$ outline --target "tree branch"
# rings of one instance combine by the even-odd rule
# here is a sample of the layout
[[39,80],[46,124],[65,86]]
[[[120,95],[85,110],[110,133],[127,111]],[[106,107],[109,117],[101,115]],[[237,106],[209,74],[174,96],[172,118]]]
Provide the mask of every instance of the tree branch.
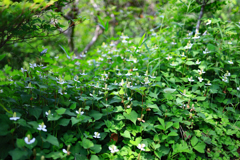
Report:
[[[104,32],[103,31],[99,25],[97,25],[95,31],[94,35],[92,39],[88,45],[86,46],[82,52],[83,53],[84,53],[90,49],[92,45],[96,42],[99,36],[100,35]],[[78,56],[81,54],[77,55]]]
[[203,0],[203,2],[201,4],[201,9],[198,19],[196,27],[196,33],[200,32],[199,31],[200,26],[201,22],[201,19],[204,13],[204,9],[206,5],[206,2],[207,4],[208,0]]

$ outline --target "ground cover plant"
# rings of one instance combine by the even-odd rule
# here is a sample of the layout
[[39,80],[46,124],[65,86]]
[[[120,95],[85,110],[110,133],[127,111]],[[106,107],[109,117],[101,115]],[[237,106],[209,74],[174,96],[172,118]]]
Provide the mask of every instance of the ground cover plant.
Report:
[[[132,39],[123,33],[119,35],[119,43],[114,45],[111,41],[105,43],[94,52],[101,56],[89,56],[82,55],[82,59],[78,59],[75,55],[60,45],[62,52],[53,57],[45,50],[39,54],[40,63],[29,64],[29,67],[18,70],[13,70],[7,65],[0,72],[0,104],[1,108],[0,113],[0,135],[1,147],[0,158],[17,160],[22,159],[89,159],[93,160],[104,159],[142,159],[235,159],[239,158],[238,148],[240,147],[239,138],[240,119],[239,106],[240,91],[239,74],[239,32],[240,24],[232,22],[224,22],[219,19],[203,19],[202,34],[198,31],[187,31],[182,23],[172,23],[170,27],[163,26],[159,28],[150,30],[138,39]],[[164,16],[160,16],[164,24]]]

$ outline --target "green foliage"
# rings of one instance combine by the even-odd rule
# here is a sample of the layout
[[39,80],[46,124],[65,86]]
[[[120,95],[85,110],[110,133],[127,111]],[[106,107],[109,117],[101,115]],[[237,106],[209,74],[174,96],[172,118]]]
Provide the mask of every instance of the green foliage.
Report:
[[[227,22],[212,18],[210,24],[207,19],[203,19],[203,24],[202,28],[206,34],[189,33],[184,24],[173,22],[171,26],[155,29],[135,39],[124,36],[118,39],[120,43],[115,46],[111,46],[107,43],[98,49],[100,59],[89,57],[85,59],[74,59],[74,54],[61,45],[60,52],[57,57],[47,52],[41,55],[40,64],[32,64],[27,68],[20,70],[15,70],[7,65],[0,72],[0,123],[1,159],[41,159],[42,156],[49,159],[122,159],[126,160],[133,159],[235,159],[239,157],[238,149],[240,145],[239,140],[240,117],[239,106],[240,91],[239,74],[240,65],[239,56],[239,27],[232,22]],[[102,20],[101,24],[108,30],[108,21]],[[165,24],[165,18],[161,16],[161,23]]]

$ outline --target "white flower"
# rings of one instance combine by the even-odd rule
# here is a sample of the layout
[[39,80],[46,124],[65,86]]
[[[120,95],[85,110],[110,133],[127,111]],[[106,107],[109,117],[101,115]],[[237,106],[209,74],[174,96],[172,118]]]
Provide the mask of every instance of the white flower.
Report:
[[52,114],[51,113],[50,109],[47,113],[46,111],[45,114],[47,117],[49,114],[54,115]]
[[123,75],[120,73],[120,70],[117,75],[119,76]]
[[191,49],[193,45],[193,44],[189,42],[187,45],[187,46],[184,47],[184,49]]
[[227,74],[226,72],[224,76],[231,76],[231,72],[230,74],[227,70]]
[[211,24],[211,20],[208,19],[207,23],[205,24],[207,25]]
[[203,35],[207,35],[207,30],[202,34]]
[[209,80],[207,84],[204,85],[207,85],[211,86],[211,84]]
[[199,69],[201,70],[198,70],[199,74],[201,75],[201,74],[205,73],[203,69]]
[[233,43],[229,41],[228,44],[232,44]]
[[63,152],[67,154],[68,153],[66,149],[62,149]]
[[228,82],[228,78],[226,76],[221,80],[227,83]]
[[158,17],[164,18],[164,16],[162,15]]
[[137,148],[138,146],[138,150],[139,149],[143,151],[145,151],[144,146],[145,148],[145,144],[138,144]]
[[83,115],[84,114],[83,110],[82,112],[81,109],[78,109],[81,111],[76,111],[77,114],[81,113],[79,114]]
[[115,145],[111,145],[110,147],[109,145],[109,151],[110,149],[111,153],[114,153],[119,151]]
[[112,47],[116,45],[113,43],[113,40],[110,45]]
[[0,93],[3,93],[3,89],[2,90],[1,88]]
[[100,135],[100,133],[96,132],[94,132],[94,136],[92,137],[97,138],[101,138]]
[[60,57],[56,56],[55,55],[55,59],[58,59]]
[[187,79],[191,82],[195,81],[191,78],[193,77],[191,77]]
[[173,62],[169,65],[173,66],[177,66],[177,64]]
[[202,77],[198,77],[198,78],[201,83],[204,79]]
[[240,87],[237,87],[237,90],[240,90]]
[[34,143],[35,142],[35,138],[30,139],[30,135],[28,135],[28,136],[24,138],[25,143],[30,144]]
[[110,89],[108,87],[107,89],[107,84],[105,84],[105,88],[103,88],[101,89],[108,90]]
[[80,65],[80,62],[77,61],[75,64],[76,65]]
[[207,47],[204,52],[203,50],[203,54],[206,54],[211,52],[212,51],[208,51]]
[[129,96],[127,100],[130,101],[133,99],[130,97]]
[[127,43],[127,40],[126,42],[125,37],[122,41],[122,43]]
[[199,62],[199,58],[196,62],[196,64],[200,64],[201,62],[200,60]]
[[137,70],[134,66],[133,71],[137,71],[138,69]]
[[82,74],[81,72],[80,75],[88,75],[84,72],[86,71],[84,69]]
[[123,86],[124,82],[123,78],[119,84],[119,86]]
[[176,45],[178,43],[172,42],[171,43],[172,45]]
[[231,63],[229,64],[233,64],[232,60],[231,60],[227,62]]
[[195,36],[191,38],[194,39],[199,39],[201,37],[196,35],[198,34],[195,34]]
[[166,57],[167,60],[172,59],[172,58],[169,54],[167,58]]
[[45,126],[43,121],[41,125],[38,126],[40,127],[37,128],[40,132],[41,130],[45,132],[47,131],[46,126],[46,124]]
[[14,120],[15,121],[19,119],[20,119],[20,117],[16,117],[16,112],[14,112],[13,115],[13,117],[10,117],[10,120]]
[[131,76],[132,75],[129,70],[127,74],[125,75],[127,76]]

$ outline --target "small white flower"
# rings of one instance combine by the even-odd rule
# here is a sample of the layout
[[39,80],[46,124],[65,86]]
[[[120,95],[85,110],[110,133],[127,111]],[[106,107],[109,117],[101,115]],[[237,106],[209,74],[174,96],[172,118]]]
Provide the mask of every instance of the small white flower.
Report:
[[205,73],[203,69],[199,69],[201,70],[198,70],[199,74],[201,75],[201,74]]
[[207,84],[204,85],[207,85],[211,86],[211,84],[209,80]]
[[40,127],[36,128],[40,131],[43,130],[41,131],[47,132],[46,125],[44,125],[43,121],[41,125],[38,126]]
[[221,80],[227,83],[228,82],[228,78],[226,76]]
[[62,149],[63,152],[67,154],[68,153],[66,149]]
[[80,62],[77,61],[75,64],[76,65],[80,65]]
[[189,42],[187,45],[187,46],[184,47],[184,49],[191,49],[193,45],[193,44]]
[[232,44],[233,43],[229,41],[228,44]]
[[16,117],[16,112],[14,112],[13,115],[13,117],[10,117],[10,120],[14,120],[15,121],[19,119],[20,119],[20,117]]
[[203,50],[203,54],[211,53],[211,51],[208,51],[207,47],[204,52]]
[[129,96],[127,100],[130,101],[133,99],[130,97]]
[[2,90],[1,88],[0,93],[3,93],[3,89]]
[[167,60],[172,59],[172,58],[169,54],[168,57],[166,57]]
[[199,39],[201,37],[196,35],[198,34],[195,34],[195,36],[191,38],[194,39]]
[[112,41],[110,45],[111,47],[115,46],[115,45]]
[[30,139],[30,135],[28,135],[28,136],[24,138],[25,143],[27,144],[31,144],[35,142],[35,138]]
[[165,17],[162,15],[158,17],[163,18]]
[[199,58],[196,62],[196,64],[200,64],[201,62],[200,60],[199,62]]
[[187,79],[191,82],[195,81],[191,78],[193,77],[191,77]]
[[122,43],[127,43],[129,42],[125,40],[125,37],[122,41]]
[[201,82],[204,80],[202,77],[198,77],[200,83]]
[[123,78],[119,84],[119,86],[123,86],[124,82]]
[[237,90],[240,90],[240,87],[237,87]]
[[228,62],[228,63],[233,64],[232,60],[231,60],[229,61]]
[[83,115],[85,113],[82,111],[78,112],[80,111],[76,111],[77,114],[81,113],[79,114]]
[[111,153],[114,153],[119,151],[115,145],[111,145],[110,147],[109,145],[109,151],[110,149]]
[[59,57],[60,56],[55,56],[55,59],[58,59]]
[[143,151],[145,151],[144,146],[145,148],[145,144],[138,144],[137,148],[138,146],[138,150],[139,149]]
[[207,35],[207,30],[202,34],[203,35]]
[[226,72],[224,76],[231,76],[231,72],[230,74],[227,70],[227,74]]
[[177,66],[177,64],[173,62],[169,65],[173,66]]
[[172,42],[171,43],[172,45],[176,45],[178,43]]
[[133,71],[137,71],[138,69],[137,70],[134,66]]
[[100,135],[100,133],[96,132],[94,132],[94,136],[92,137],[97,138],[101,138]]
[[207,23],[205,24],[207,25],[211,24],[211,20],[208,19]]
[[132,75],[129,70],[127,74],[125,75],[127,76],[131,76]]

